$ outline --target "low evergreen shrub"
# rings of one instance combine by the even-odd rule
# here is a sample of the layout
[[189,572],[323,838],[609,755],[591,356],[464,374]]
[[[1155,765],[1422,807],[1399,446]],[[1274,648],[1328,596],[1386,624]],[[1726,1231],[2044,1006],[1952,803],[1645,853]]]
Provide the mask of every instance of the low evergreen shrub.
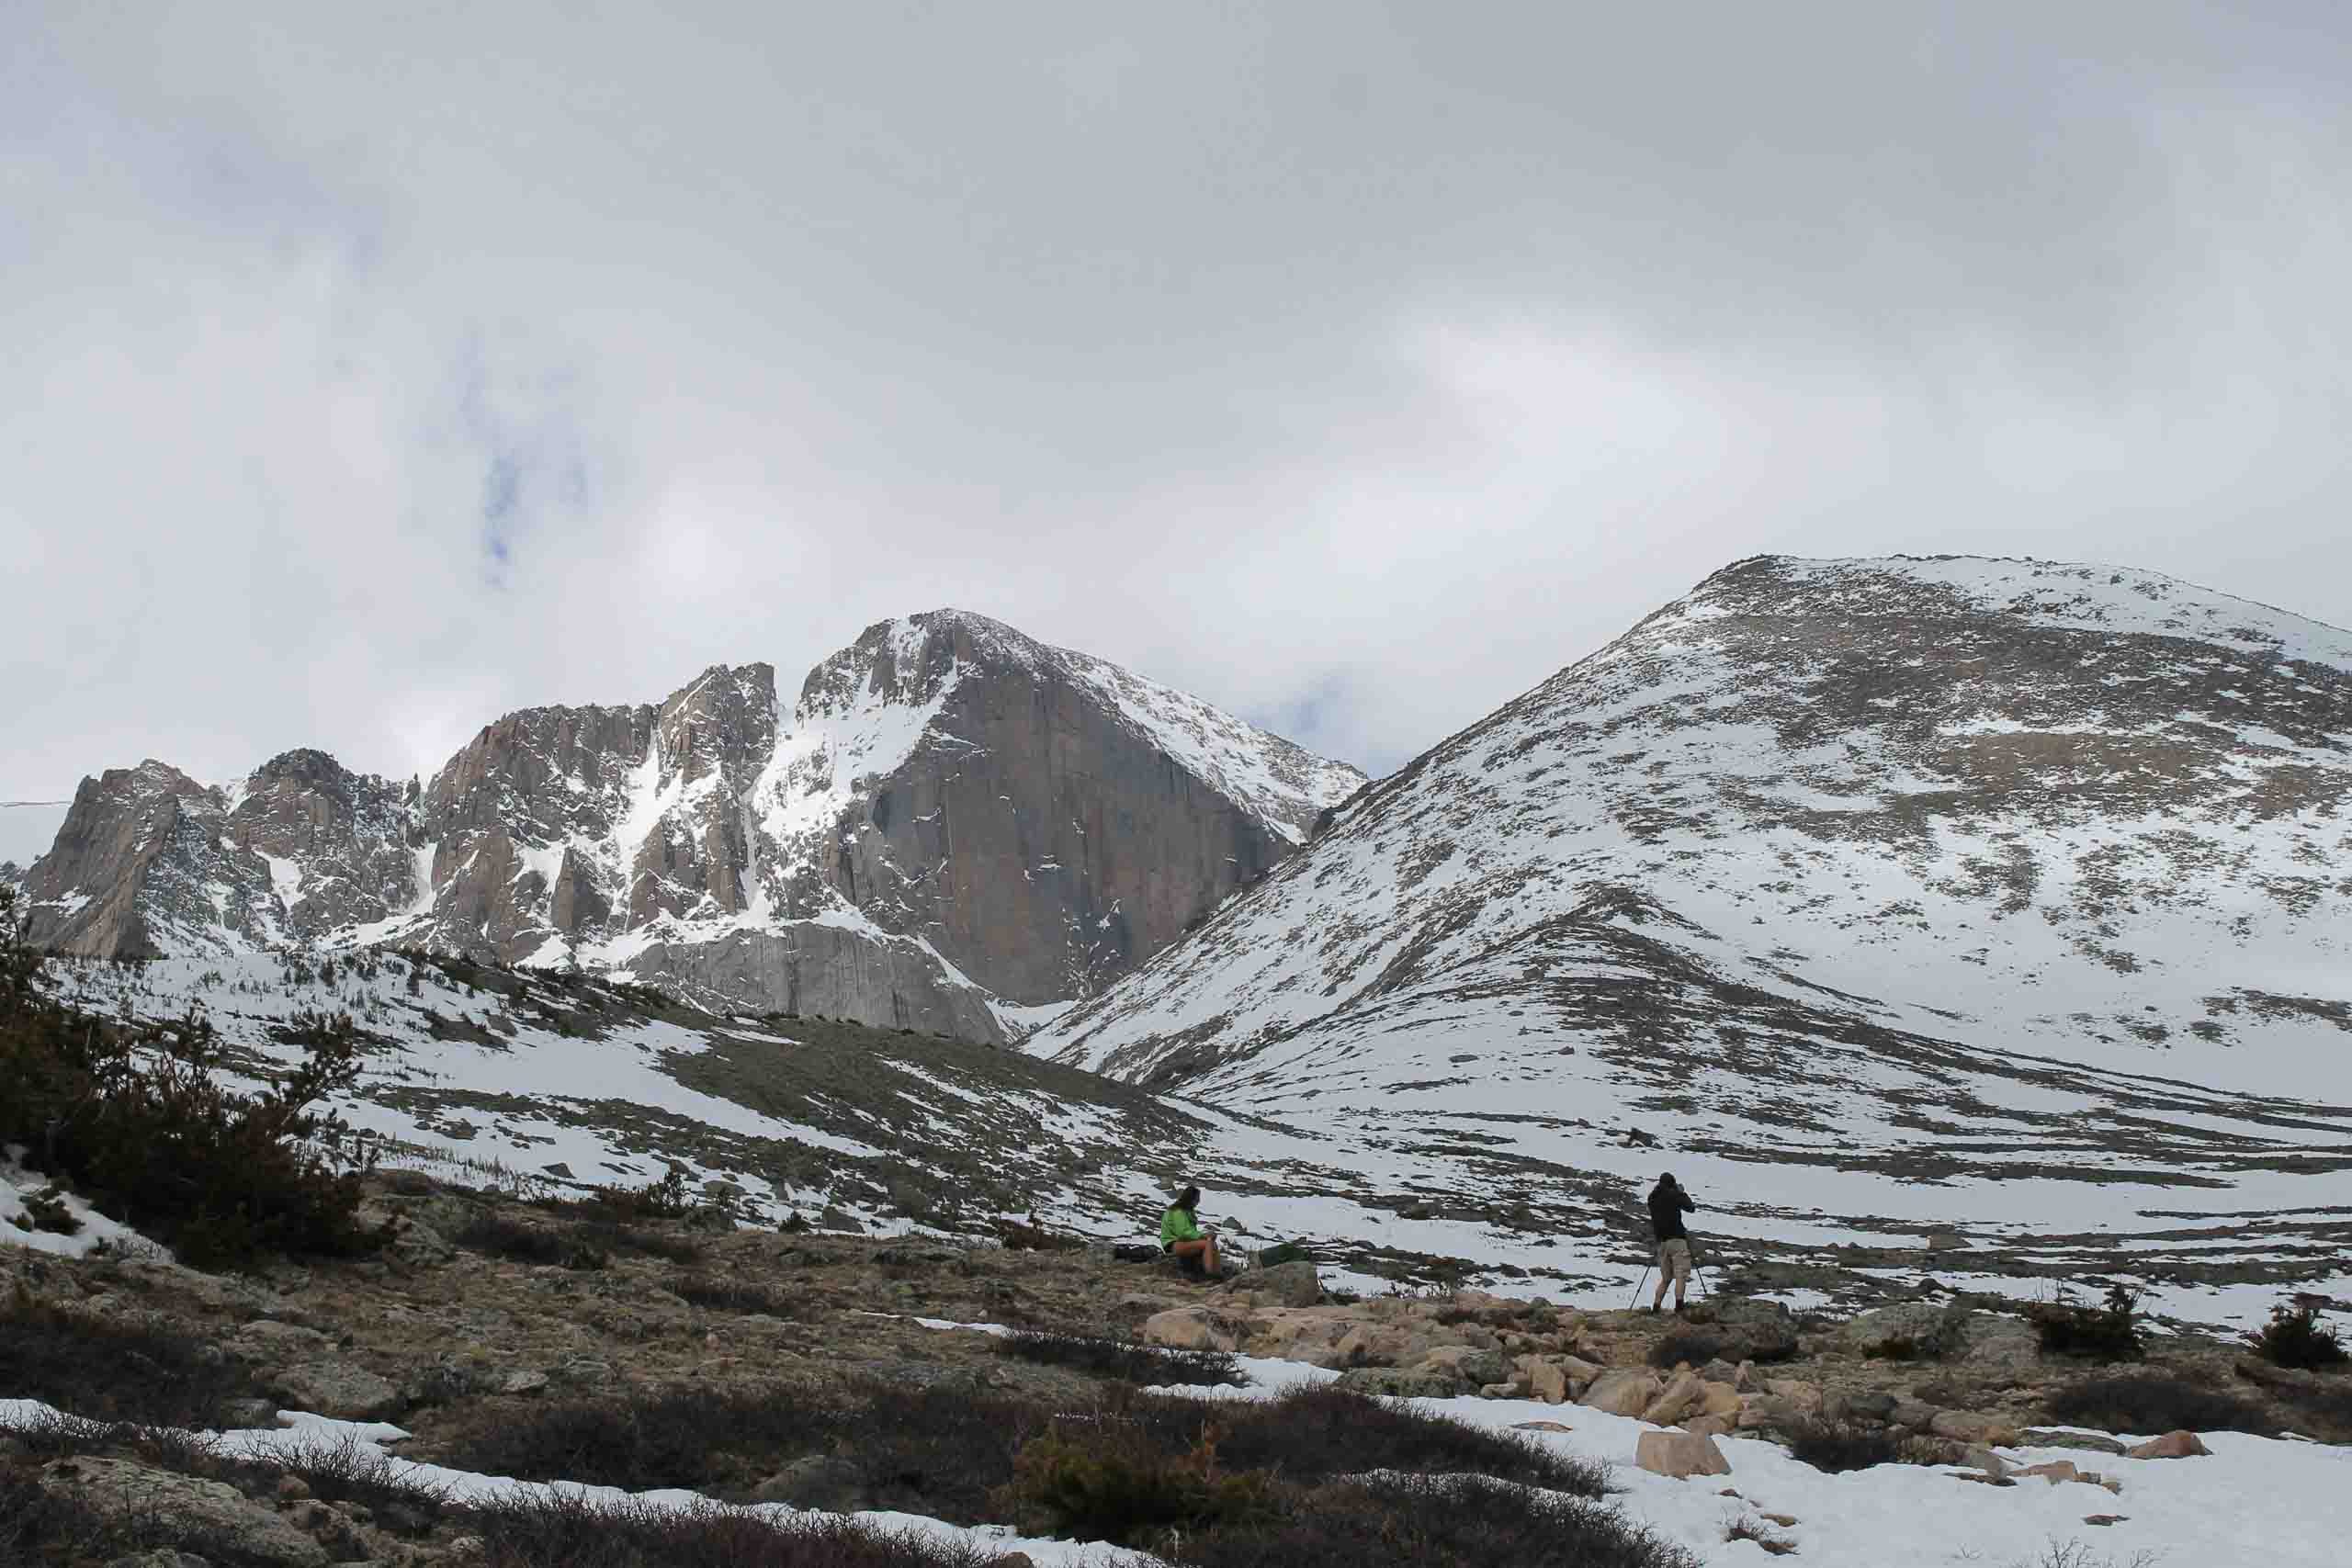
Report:
[[1075,1431],[1059,1427],[1029,1440],[1019,1451],[1004,1498],[1018,1518],[1047,1534],[1135,1546],[1160,1545],[1172,1532],[1187,1535],[1274,1517],[1272,1479],[1261,1471],[1221,1471],[1216,1455],[1217,1431],[1211,1426],[1189,1451],[1171,1456],[1131,1428],[1093,1427]]
[[360,1040],[348,1017],[299,1013],[278,1037],[302,1049],[303,1060],[257,1094],[230,1091],[214,1077],[223,1052],[211,1024],[198,1013],[158,1024],[107,1021],[78,1014],[53,1001],[39,984],[43,956],[24,944],[14,913],[15,891],[0,886],[0,1145],[22,1145],[28,1165],[78,1190],[98,1210],[170,1246],[182,1261],[199,1268],[235,1266],[275,1254],[352,1255],[380,1246],[388,1237],[356,1223],[363,1175],[373,1164],[368,1143],[336,1115],[311,1108],[351,1088],[361,1069]]
[[1864,1469],[1883,1464],[1903,1462],[1905,1457],[1901,1441],[1887,1430],[1819,1419],[1802,1422],[1787,1431],[1791,1456],[1829,1474]]
[[536,1496],[473,1506],[463,1514],[463,1529],[482,1540],[483,1550],[469,1560],[481,1568],[984,1568],[1000,1555],[985,1548],[871,1527],[850,1519],[821,1517],[773,1520],[714,1506],[668,1507],[633,1500],[615,1503],[573,1498]]
[[2045,1403],[2049,1413],[2057,1421],[2113,1431],[2146,1434],[2185,1429],[2195,1431],[2228,1430],[2267,1435],[2275,1428],[2258,1406],[2246,1400],[2167,1374],[2142,1372],[2126,1375],[2088,1378],[2057,1389]]
[[11,1396],[40,1400],[88,1423],[135,1422],[189,1427],[218,1427],[226,1424],[228,1402],[261,1395],[250,1369],[220,1353],[204,1336],[166,1326],[135,1324],[19,1298],[0,1306],[0,1386]]
[[2093,1308],[2061,1303],[2041,1303],[2029,1308],[2028,1316],[2035,1326],[2041,1348],[2046,1354],[2113,1360],[2140,1360],[2145,1354],[2144,1331],[2138,1315],[2140,1294],[2117,1282],[2109,1287],[2104,1306]]
[[2278,1304],[2263,1329],[2250,1337],[2258,1354],[2274,1365],[2299,1370],[2315,1370],[2346,1364],[2352,1358],[2335,1327],[2320,1322],[2314,1303]]
[[1167,1349],[1124,1339],[1020,1331],[998,1342],[1002,1353],[1023,1360],[1063,1367],[1139,1386],[1244,1384],[1237,1359],[1228,1353],[1201,1349]]

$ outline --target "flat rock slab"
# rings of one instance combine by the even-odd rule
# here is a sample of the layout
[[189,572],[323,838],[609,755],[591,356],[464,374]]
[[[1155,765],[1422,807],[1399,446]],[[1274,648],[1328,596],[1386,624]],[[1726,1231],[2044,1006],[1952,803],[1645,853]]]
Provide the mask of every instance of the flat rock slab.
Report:
[[40,1470],[40,1483],[45,1492],[73,1499],[104,1515],[162,1518],[225,1545],[239,1561],[293,1568],[322,1568],[331,1561],[325,1548],[264,1505],[254,1503],[226,1483],[183,1475],[122,1459],[74,1458],[53,1461]]
[[1728,1461],[1711,1437],[1681,1431],[1652,1431],[1640,1434],[1634,1462],[1644,1471],[1679,1479],[1698,1475],[1722,1475],[1732,1472]]
[[274,1392],[294,1408],[339,1419],[368,1421],[387,1420],[399,1414],[404,1402],[399,1389],[388,1380],[351,1362],[321,1360],[299,1363],[277,1371],[270,1384]]

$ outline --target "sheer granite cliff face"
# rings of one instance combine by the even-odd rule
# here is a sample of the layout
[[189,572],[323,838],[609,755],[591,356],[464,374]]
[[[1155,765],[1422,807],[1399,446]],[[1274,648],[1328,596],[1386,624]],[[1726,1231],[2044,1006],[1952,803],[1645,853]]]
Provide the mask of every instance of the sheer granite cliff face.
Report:
[[352,774],[322,752],[297,750],[272,759],[232,792],[205,786],[155,760],[84,781],[51,850],[28,870],[24,886],[31,940],[58,950],[106,957],[145,957],[174,950],[188,942],[273,943],[308,940],[373,919],[415,897],[415,860],[408,846],[410,811],[402,789],[379,778]]
[[1302,843],[1317,815],[1360,787],[1363,777],[1165,687],[960,611],[881,623],[812,671],[787,711],[769,664],[715,667],[658,705],[529,708],[487,726],[430,780],[401,785],[349,773],[322,752],[289,751],[230,788],[207,787],[158,761],[86,780],[54,846],[26,875],[31,939],[64,952],[127,956],[293,942],[414,945],[501,962],[586,968],[637,978],[718,1009],[808,1012],[993,1041],[1005,1037],[999,1006],[1043,1007],[1084,995],[1125,973]]

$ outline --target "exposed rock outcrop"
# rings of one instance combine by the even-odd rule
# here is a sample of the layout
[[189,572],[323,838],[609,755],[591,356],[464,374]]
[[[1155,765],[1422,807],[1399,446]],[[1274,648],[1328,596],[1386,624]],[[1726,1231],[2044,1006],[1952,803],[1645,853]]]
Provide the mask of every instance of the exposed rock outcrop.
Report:
[[428,782],[402,785],[352,773],[317,750],[285,752],[233,787],[209,787],[156,761],[85,782],[51,850],[24,879],[32,941],[86,956],[136,956],[300,942],[410,944],[494,962],[580,967],[630,977],[722,1010],[808,1013],[985,1040],[1004,1038],[999,1006],[1036,1007],[1083,996],[1125,973],[1285,856],[1363,776],[1102,660],[1040,644],[985,617],[947,610],[877,625],[811,671],[787,709],[769,664],[712,668],[658,705],[528,708],[486,726]]

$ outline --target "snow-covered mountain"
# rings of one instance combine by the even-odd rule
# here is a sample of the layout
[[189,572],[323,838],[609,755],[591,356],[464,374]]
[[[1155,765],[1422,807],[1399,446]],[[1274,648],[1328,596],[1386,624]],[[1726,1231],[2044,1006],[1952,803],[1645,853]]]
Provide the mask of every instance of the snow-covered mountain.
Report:
[[787,708],[768,664],[714,668],[657,706],[526,709],[487,727],[425,784],[353,775],[322,752],[289,751],[230,787],[206,787],[156,761],[85,782],[51,850],[23,877],[35,942],[84,955],[232,954],[288,943],[418,946],[505,963],[571,966],[650,983],[716,1006],[820,1014],[981,1039],[1001,1039],[1007,1020],[1083,995],[1129,968],[1303,842],[1317,815],[1362,785],[1363,775],[1101,660],[1045,646],[984,616],[945,610],[877,625],[811,671]]
[[2141,571],[1984,559],[1820,561],[1744,560],[1352,800],[1308,848],[1144,968],[1033,1035],[1027,1048],[1138,1083],[1275,1118],[1307,1117],[1378,1169],[1389,1152],[1450,1142],[1497,1191],[1603,1219],[1663,1163],[1737,1208],[1717,1224],[1784,1246],[1879,1228],[1976,1240],[2174,1232],[2157,1253],[2227,1247],[2192,1219],[2255,1209],[2321,1212],[2352,1194],[2352,634]]

